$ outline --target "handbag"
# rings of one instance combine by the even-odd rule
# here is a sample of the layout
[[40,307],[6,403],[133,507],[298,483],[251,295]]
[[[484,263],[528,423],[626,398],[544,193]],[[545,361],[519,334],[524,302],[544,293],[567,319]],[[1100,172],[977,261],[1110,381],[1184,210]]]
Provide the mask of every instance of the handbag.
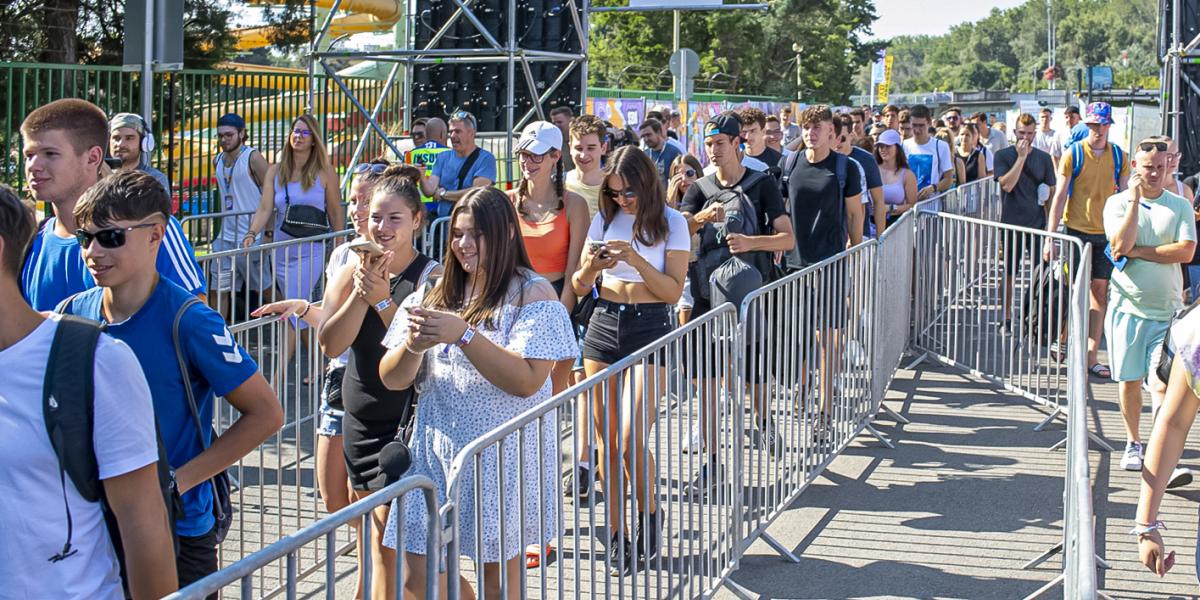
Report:
[[[231,484],[227,473],[223,470],[210,480],[213,497],[213,510],[217,543],[223,543],[232,525],[233,511],[231,496]],[[202,449],[207,449],[203,435],[204,429],[190,383],[190,379],[179,336],[180,323],[185,312],[193,305],[201,303],[197,298],[192,297],[181,306],[175,317],[172,330],[172,336],[177,360],[190,411],[195,424],[198,437]]]
[[295,205],[290,205],[290,194],[287,183],[283,183],[283,188],[285,192],[285,208],[283,222],[280,227],[281,231],[294,238],[301,238],[312,237],[330,233],[332,229],[329,223],[327,212],[315,206],[299,204]]
[[1200,304],[1200,299],[1184,308],[1176,311],[1171,320],[1167,332],[1162,341],[1158,364],[1154,365],[1155,369],[1155,373],[1161,382],[1165,384],[1169,382],[1172,366],[1177,348],[1175,343],[1172,339],[1171,331],[1176,324]]
[[[602,275],[597,277],[590,292],[579,299],[570,314],[571,321],[577,331],[586,329],[591,319],[597,305],[599,298],[599,291],[602,279]],[[602,239],[611,225],[606,221],[603,224]],[[568,279],[567,285],[571,285]]]

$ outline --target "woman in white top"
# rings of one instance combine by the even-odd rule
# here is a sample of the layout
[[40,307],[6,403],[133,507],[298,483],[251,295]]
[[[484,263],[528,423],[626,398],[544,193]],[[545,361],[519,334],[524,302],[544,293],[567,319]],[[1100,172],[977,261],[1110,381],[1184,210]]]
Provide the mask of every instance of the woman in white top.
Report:
[[889,225],[918,202],[917,178],[909,167],[899,134],[891,130],[885,130],[874,145],[874,154],[880,170],[884,200],[887,210],[887,221]]
[[[598,301],[584,340],[583,353],[585,372],[591,376],[669,333],[673,329],[672,310],[682,293],[690,247],[688,224],[680,213],[666,206],[664,190],[653,161],[642,151],[632,146],[615,150],[607,164],[598,215],[592,221],[581,266],[571,280],[577,295],[598,293]],[[634,536],[642,557],[650,558],[657,552],[659,527],[662,520],[653,486],[655,475],[654,459],[642,439],[653,425],[657,398],[645,397],[644,384],[648,375],[642,367],[634,367],[631,377],[610,380],[609,397],[595,404],[593,416],[600,434],[599,446],[604,457],[599,474],[608,488],[605,494],[612,540],[609,549],[613,571],[619,574],[632,569],[632,553],[625,530],[623,490],[612,489],[620,478],[615,472],[623,466],[633,484],[639,515]],[[620,379],[630,383],[630,405],[622,408]],[[604,431],[603,426],[621,424],[619,445],[616,431]],[[665,366],[659,366],[656,381],[665,381]],[[653,356],[649,362],[662,364],[662,356]]]

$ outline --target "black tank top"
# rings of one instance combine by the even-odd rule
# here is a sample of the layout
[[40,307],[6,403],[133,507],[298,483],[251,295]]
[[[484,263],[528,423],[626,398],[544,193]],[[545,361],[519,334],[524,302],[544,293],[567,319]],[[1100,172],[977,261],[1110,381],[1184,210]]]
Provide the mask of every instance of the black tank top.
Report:
[[979,170],[980,160],[985,160],[982,149],[978,147],[967,156],[964,156],[959,152],[958,157],[963,160],[965,165],[965,183],[973,182],[979,179]]
[[[381,344],[388,328],[382,321],[378,312],[371,308],[367,312],[356,336],[350,347],[350,353],[343,382],[342,395],[345,410],[359,420],[374,421],[392,421],[400,419],[413,394],[412,388],[400,391],[388,390],[383,384],[379,375],[379,364],[387,349]],[[397,305],[416,289],[422,274],[433,260],[419,253],[405,271],[391,280],[391,300]]]

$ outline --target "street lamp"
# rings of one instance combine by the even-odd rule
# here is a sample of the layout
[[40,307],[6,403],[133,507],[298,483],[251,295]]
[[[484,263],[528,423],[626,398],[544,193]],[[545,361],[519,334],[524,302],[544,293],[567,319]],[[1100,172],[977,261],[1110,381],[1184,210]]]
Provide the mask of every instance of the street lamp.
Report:
[[803,83],[802,82],[802,59],[801,57],[803,49],[802,45],[798,42],[792,44],[792,49],[795,53],[796,71],[796,88],[797,100],[800,101],[803,99],[802,94]]

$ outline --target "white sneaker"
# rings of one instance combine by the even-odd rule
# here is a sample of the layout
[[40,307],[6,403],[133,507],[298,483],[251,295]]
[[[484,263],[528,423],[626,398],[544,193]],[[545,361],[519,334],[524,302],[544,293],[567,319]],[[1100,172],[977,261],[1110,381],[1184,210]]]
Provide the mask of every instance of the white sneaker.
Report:
[[698,424],[693,427],[687,440],[681,450],[686,453],[701,454],[704,452],[704,441],[701,434],[701,429]]
[[1130,471],[1141,471],[1143,463],[1142,450],[1142,445],[1138,442],[1127,442],[1127,443],[1120,465],[1122,469]]
[[1167,489],[1174,489],[1189,485],[1193,479],[1193,475],[1189,468],[1183,467],[1176,467],[1173,471],[1167,485]]

